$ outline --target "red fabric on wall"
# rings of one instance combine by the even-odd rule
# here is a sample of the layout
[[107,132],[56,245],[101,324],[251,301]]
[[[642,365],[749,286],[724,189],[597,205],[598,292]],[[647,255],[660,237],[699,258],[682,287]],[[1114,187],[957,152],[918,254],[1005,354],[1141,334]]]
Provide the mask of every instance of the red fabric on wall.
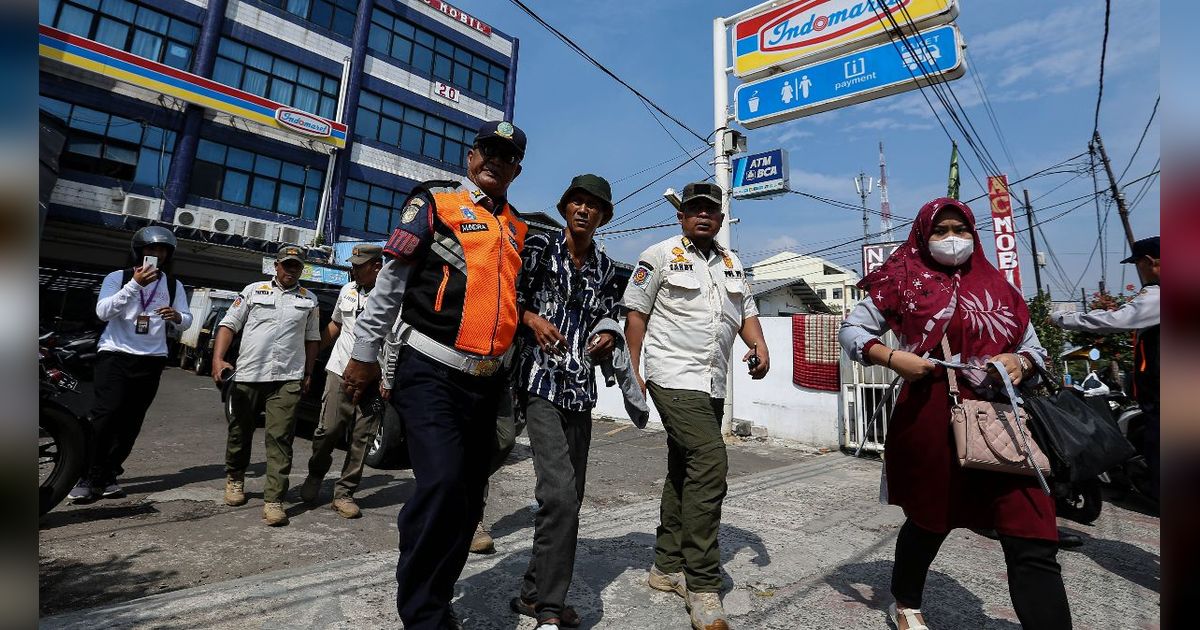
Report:
[[792,316],[793,358],[793,383],[799,386],[826,391],[837,391],[839,386],[839,370],[840,350],[837,339],[837,335],[842,318],[835,315],[813,314],[798,314]]

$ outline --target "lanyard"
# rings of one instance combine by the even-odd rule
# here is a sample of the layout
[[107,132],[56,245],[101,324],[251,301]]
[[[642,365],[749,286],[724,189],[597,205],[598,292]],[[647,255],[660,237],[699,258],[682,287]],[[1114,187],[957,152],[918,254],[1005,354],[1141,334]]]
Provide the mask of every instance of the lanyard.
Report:
[[152,287],[148,298],[146,298],[143,290],[139,288],[140,314],[145,314],[147,306],[152,302],[157,290],[157,288],[162,279],[161,274]]

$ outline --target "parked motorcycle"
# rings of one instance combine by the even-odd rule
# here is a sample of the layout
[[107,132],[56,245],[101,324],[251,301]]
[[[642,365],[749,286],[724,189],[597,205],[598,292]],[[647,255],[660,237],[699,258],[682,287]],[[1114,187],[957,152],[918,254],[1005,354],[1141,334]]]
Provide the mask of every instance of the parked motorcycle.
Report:
[[71,351],[57,347],[54,332],[39,337],[39,516],[44,515],[62,501],[82,475],[87,464],[88,426],[85,419],[80,417],[58,400],[59,396],[76,392],[79,383],[64,367],[63,358],[71,355]]

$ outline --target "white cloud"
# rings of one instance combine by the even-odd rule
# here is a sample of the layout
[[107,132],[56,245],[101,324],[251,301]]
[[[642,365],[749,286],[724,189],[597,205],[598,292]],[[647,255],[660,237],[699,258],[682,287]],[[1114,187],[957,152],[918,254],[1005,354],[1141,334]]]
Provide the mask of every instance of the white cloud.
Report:
[[772,250],[786,250],[795,248],[800,244],[798,240],[788,235],[781,235],[770,239],[765,244],[765,249]]
[[894,118],[888,117],[880,117],[856,123],[843,128],[845,132],[869,130],[902,131],[920,131],[929,130],[935,128],[932,124],[920,122],[902,122]]
[[830,175],[793,168],[790,174],[790,189],[827,197],[842,199],[847,198],[848,192],[853,197],[854,188],[853,179],[854,175]]

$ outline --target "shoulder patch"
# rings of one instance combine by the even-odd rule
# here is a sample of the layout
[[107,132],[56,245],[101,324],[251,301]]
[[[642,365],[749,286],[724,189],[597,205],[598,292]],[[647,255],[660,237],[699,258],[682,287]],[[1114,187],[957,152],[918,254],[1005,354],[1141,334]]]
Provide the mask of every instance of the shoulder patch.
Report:
[[644,286],[650,278],[653,268],[645,262],[639,261],[639,262],[631,277],[631,281],[637,286]]
[[233,308],[241,307],[240,306],[243,302],[243,298],[239,295],[234,301],[232,305],[232,309]]
[[424,203],[419,197],[412,199],[404,209],[401,216],[401,223],[410,223],[415,219],[421,208]]
[[402,229],[397,228],[392,234],[385,246],[383,250],[384,254],[392,257],[407,260],[416,250],[420,242],[419,238],[415,235]]

